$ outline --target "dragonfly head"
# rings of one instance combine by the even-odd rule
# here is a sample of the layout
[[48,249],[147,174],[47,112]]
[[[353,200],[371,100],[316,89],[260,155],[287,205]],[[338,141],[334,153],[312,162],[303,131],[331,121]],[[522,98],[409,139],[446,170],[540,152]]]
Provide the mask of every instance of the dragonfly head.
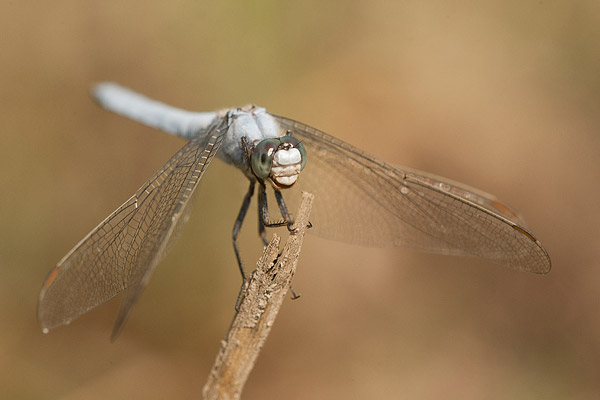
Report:
[[271,138],[260,141],[253,149],[250,160],[252,171],[256,177],[262,180],[269,179],[276,188],[287,188],[292,186],[296,182],[299,175],[305,166],[306,162],[306,151],[303,145],[296,138],[289,136],[284,136],[279,138]]

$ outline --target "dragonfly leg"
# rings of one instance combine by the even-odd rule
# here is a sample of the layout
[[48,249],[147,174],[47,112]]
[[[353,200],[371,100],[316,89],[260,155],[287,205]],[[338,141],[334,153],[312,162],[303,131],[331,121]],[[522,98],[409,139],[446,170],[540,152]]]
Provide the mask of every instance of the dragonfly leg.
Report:
[[[264,183],[259,182],[259,200],[258,204],[259,210],[259,233],[266,245],[265,230],[265,226],[272,227],[287,226],[290,231],[293,223],[281,191],[275,188],[274,190],[278,205],[283,219],[277,222],[270,222],[269,219],[267,199],[265,187]],[[291,300],[295,300],[302,297],[296,293],[291,284],[289,288],[292,294]],[[309,221],[309,225],[312,226],[312,225]]]
[[275,188],[274,190],[277,202],[282,216],[285,223],[287,224],[288,230],[291,229],[293,222],[288,211],[285,201],[282,194],[280,190]]
[[258,225],[259,235],[265,246],[269,245],[266,236],[265,219],[268,220],[268,208],[267,203],[266,194],[264,190],[264,186],[259,184],[258,203]]
[[255,181],[250,181],[249,188],[245,196],[233,228],[232,239],[234,250],[238,264],[239,270],[242,277],[242,282],[235,305],[236,312],[240,311],[239,309],[247,283],[247,278],[243,266],[237,242],[237,238],[249,207],[251,199],[254,193]]
[[268,244],[268,241],[266,237],[266,230],[264,222],[261,215],[260,208],[260,200],[258,205],[259,209],[258,216],[258,227],[259,235],[265,246],[269,245]]
[[[274,189],[275,195],[282,215],[284,219],[287,223],[288,228],[291,232],[291,225],[292,227],[294,221],[292,220],[287,208],[285,201],[282,194],[280,190],[276,189]],[[307,226],[309,229],[313,227],[312,223],[309,220]]]
[[[263,182],[259,182],[259,199],[258,203],[259,211],[259,219],[264,227],[279,227],[289,225],[289,215],[286,208],[285,211],[287,215],[287,220],[285,215],[282,211],[283,220],[275,221],[270,221],[269,218],[268,203],[266,194],[266,190],[265,186]],[[259,228],[260,230],[260,223]],[[279,204],[279,198],[278,201]]]
[[245,297],[245,293],[248,283],[248,281],[244,280],[241,286],[237,296],[236,302],[234,307],[237,314],[238,313],[240,312],[240,307],[242,302]]
[[237,238],[246,215],[249,207],[252,196],[253,196],[255,183],[254,181],[250,181],[249,188],[245,196],[233,228],[232,238],[234,250],[242,278],[244,284],[246,280],[246,275],[244,271],[240,254],[237,242]]
[[301,297],[301,295],[296,294],[296,293],[293,288],[291,284],[289,287],[289,288],[292,294],[291,300],[295,300]]

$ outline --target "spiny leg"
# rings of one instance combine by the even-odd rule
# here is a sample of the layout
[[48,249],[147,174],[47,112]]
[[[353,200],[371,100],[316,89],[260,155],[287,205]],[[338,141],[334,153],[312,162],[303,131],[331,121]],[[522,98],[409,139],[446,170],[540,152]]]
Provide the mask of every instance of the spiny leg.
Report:
[[290,283],[289,288],[292,294],[291,300],[296,300],[302,296],[298,294],[297,295],[293,288],[291,284]]
[[249,188],[245,196],[233,228],[232,238],[234,250],[242,278],[244,284],[246,280],[246,276],[243,267],[242,262],[237,243],[237,238],[240,231],[243,222],[248,210],[252,196],[253,196],[255,183],[254,181],[250,181]]
[[237,243],[237,238],[243,222],[248,210],[252,196],[253,196],[255,183],[254,181],[250,181],[249,188],[245,196],[234,226],[232,234],[232,239],[234,250],[242,278],[242,283],[236,300],[235,307],[236,312],[240,311],[239,307],[243,299],[243,295],[247,279],[243,266]]
[[[283,226],[290,225],[290,217],[286,207],[284,202],[283,204],[285,215],[282,210],[282,215],[283,219],[278,221],[273,222],[269,220],[268,202],[267,199],[266,190],[264,182],[259,182],[259,199],[258,203],[259,211],[259,219],[264,227],[279,227]],[[280,192],[277,199],[279,205],[280,202],[280,196],[282,202],[284,200]],[[278,189],[274,189],[277,197]],[[281,203],[280,205],[280,211],[281,209]]]
[[[278,227],[287,225],[289,231],[293,223],[292,221],[283,197],[280,190],[274,188],[274,191],[283,220],[276,222],[270,222],[269,219],[268,207],[265,186],[262,182],[259,182],[259,199],[258,203],[259,213],[259,234],[266,246],[267,243],[266,238],[265,226],[272,227]],[[295,300],[301,297],[301,295],[296,294],[291,284],[289,288],[292,294],[291,300]]]
[[[279,189],[274,188],[274,192],[277,200],[280,211],[283,217],[284,221],[287,221],[288,230],[292,231],[291,230],[291,226],[293,225],[293,222],[287,208],[285,201],[281,192]],[[307,226],[309,229],[312,228],[312,224],[309,220]]]
[[293,222],[288,211],[285,201],[281,192],[279,189],[274,188],[274,190],[277,202],[282,216],[288,227],[288,231],[291,227],[292,226]]
[[262,205],[260,191],[259,192],[259,199],[257,204],[258,208],[258,214],[257,212],[258,220],[258,227],[259,235],[260,237],[263,242],[264,246],[268,246],[268,241],[266,237],[266,230],[264,221],[263,221],[261,209]]

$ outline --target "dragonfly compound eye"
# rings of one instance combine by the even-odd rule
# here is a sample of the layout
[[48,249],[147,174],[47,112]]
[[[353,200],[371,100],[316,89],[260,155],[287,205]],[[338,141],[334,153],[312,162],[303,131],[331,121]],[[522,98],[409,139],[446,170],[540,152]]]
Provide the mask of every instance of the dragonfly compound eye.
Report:
[[280,144],[280,140],[271,138],[272,139],[264,139],[256,145],[251,156],[251,167],[254,174],[260,179],[265,179],[269,177],[271,171],[271,167],[274,155],[277,149]]
[[284,136],[280,138],[280,140],[283,145],[288,144],[293,148],[297,149],[300,155],[301,159],[301,163],[300,170],[303,170],[306,164],[307,157],[306,150],[304,146],[299,140],[294,137],[290,136]]

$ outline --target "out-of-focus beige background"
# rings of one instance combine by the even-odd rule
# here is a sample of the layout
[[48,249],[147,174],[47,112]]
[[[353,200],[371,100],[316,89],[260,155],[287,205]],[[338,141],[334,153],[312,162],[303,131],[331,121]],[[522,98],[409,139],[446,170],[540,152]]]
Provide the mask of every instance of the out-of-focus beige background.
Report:
[[[0,399],[197,399],[230,320],[240,281],[230,243],[231,228],[247,184],[240,173],[216,160],[199,188],[192,217],[178,245],[156,271],[124,331],[114,344],[108,339],[119,301],[112,301],[65,327],[43,336],[35,317],[37,296],[46,273],[83,236],[126,199],[183,144],[181,140],[135,124],[98,108],[87,93],[94,82],[111,79],[171,104],[197,111],[253,103],[319,128],[389,161],[435,173],[491,192],[519,209],[552,256],[553,268],[547,277],[518,273],[476,259],[433,256],[400,249],[366,249],[307,237],[294,284],[303,299],[286,303],[245,389],[245,399],[419,398],[502,399],[508,398],[593,399],[600,391],[600,4],[597,0],[456,2],[434,1],[247,2],[159,1],[117,3],[66,0],[49,2],[14,1],[1,4],[0,25]],[[245,258],[251,266],[260,251],[253,208],[241,242]]]

